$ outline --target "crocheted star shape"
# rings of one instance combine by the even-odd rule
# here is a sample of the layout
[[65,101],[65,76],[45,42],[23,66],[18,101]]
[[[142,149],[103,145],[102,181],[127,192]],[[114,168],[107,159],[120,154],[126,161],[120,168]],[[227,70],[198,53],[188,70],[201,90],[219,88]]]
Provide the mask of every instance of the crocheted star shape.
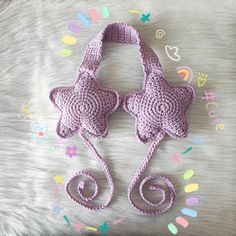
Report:
[[187,136],[188,128],[188,124],[185,115],[186,110],[193,99],[194,91],[193,87],[189,85],[188,86],[174,87],[170,86],[164,78],[165,77],[159,75],[157,79],[155,76],[148,78],[142,90],[129,93],[125,98],[123,106],[126,111],[135,118],[135,133],[137,137],[141,142],[145,143],[151,140],[155,140],[161,130],[163,131],[172,137],[178,139],[183,138]]
[[85,78],[81,77],[74,86],[68,87],[61,87],[55,88],[51,91],[50,95],[50,99],[57,109],[61,112],[61,116],[57,126],[57,133],[60,137],[65,138],[70,137],[76,133],[81,133],[88,132],[92,137],[104,138],[107,134],[107,120],[108,116],[116,110],[119,105],[120,101],[119,96],[117,92],[109,89],[102,89],[94,78]]

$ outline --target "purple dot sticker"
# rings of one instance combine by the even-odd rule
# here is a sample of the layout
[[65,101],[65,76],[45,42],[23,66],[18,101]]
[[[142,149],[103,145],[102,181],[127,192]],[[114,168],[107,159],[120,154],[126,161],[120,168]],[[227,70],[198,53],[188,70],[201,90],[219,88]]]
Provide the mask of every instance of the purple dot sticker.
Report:
[[68,25],[68,29],[73,32],[75,33],[79,33],[80,31],[80,27],[77,25],[73,23],[71,23]]
[[186,205],[191,206],[197,205],[199,203],[199,199],[196,197],[188,197],[188,199],[187,197],[185,201]]

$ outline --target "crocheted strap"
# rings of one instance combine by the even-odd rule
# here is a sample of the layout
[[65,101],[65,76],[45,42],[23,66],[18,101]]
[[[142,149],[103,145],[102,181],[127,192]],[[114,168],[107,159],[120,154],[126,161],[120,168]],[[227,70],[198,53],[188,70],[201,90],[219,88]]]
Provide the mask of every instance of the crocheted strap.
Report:
[[79,73],[84,72],[94,75],[94,74],[100,63],[102,56],[102,49],[103,41],[107,41],[124,43],[137,44],[139,48],[140,57],[142,62],[144,74],[145,74],[145,78],[154,70],[158,70],[162,71],[160,63],[158,58],[154,51],[149,47],[139,35],[135,28],[126,24],[122,23],[114,23],[106,26],[103,31],[102,31],[92,40],[90,42],[87,47],[85,52],[84,57],[80,66]]
[[[128,198],[133,207],[145,215],[158,215],[163,213],[170,209],[174,202],[176,194],[175,189],[173,185],[170,180],[163,176],[158,175],[150,176],[145,177],[141,182],[139,186],[139,193],[144,202],[145,202],[154,209],[149,210],[149,209],[138,206],[134,201],[132,197],[132,193],[136,184],[140,180],[141,176],[143,173],[154,154],[160,141],[164,138],[166,132],[162,131],[161,131],[158,136],[156,140],[154,141],[153,142],[150,148],[146,157],[136,172],[128,188]],[[155,190],[160,192],[161,197],[159,202],[147,199],[144,192],[144,187],[150,191],[151,191]],[[155,179],[160,180],[165,183],[167,187],[167,192],[161,185],[150,183],[150,182]],[[148,183],[149,187],[147,188],[145,185],[147,185]]]
[[[65,187],[66,192],[71,199],[75,202],[84,207],[88,209],[96,211],[105,208],[109,203],[110,202],[113,195],[114,190],[114,186],[112,178],[107,166],[105,162],[99,154],[93,145],[87,138],[84,134],[80,133],[80,136],[88,148],[90,149],[94,156],[102,167],[109,185],[110,186],[110,190],[109,195],[105,203],[101,205],[91,205],[90,202],[92,202],[96,198],[99,191],[99,187],[97,182],[94,176],[89,173],[84,171],[75,173],[68,181]],[[90,193],[86,193],[86,188],[89,189],[89,184],[90,186],[91,182],[93,182],[95,186],[95,190],[93,194],[91,195]],[[77,180],[82,177],[86,177],[90,180]],[[76,189],[77,193],[74,193]]]

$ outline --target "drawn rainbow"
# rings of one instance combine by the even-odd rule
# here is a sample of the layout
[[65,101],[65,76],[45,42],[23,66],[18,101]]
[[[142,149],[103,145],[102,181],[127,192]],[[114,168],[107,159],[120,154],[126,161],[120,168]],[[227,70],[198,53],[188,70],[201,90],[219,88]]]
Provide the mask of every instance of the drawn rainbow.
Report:
[[181,66],[177,68],[177,73],[181,76],[182,80],[187,81],[188,81],[190,84],[193,78],[193,73],[192,69],[188,66]]
[[[184,228],[187,228],[189,224],[189,221],[184,217],[182,215],[189,217],[196,218],[197,216],[197,211],[188,207],[196,206],[199,202],[199,199],[195,196],[187,196],[185,200],[185,203],[187,207],[182,208],[181,211],[181,215],[175,218],[175,221],[176,223]],[[191,184],[187,184],[184,188],[185,193],[192,193],[198,191],[199,187],[200,186],[196,183],[189,183]],[[168,229],[171,234],[175,235],[178,233],[178,229],[176,225],[172,222],[167,225],[167,227]],[[192,169],[188,169],[190,170],[185,171],[183,175],[184,180],[188,180],[192,178],[194,176],[194,172]]]

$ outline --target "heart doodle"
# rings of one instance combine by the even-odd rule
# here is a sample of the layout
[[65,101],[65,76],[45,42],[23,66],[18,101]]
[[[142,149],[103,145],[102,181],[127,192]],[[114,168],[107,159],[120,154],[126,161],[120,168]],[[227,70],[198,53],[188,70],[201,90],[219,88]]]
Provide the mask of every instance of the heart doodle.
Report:
[[197,77],[198,87],[200,88],[204,86],[208,78],[208,76],[206,74],[202,73],[199,72]]
[[178,47],[166,45],[165,47],[165,51],[167,55],[171,60],[175,61],[179,61],[181,58],[179,54],[178,53],[178,49],[179,51]]

